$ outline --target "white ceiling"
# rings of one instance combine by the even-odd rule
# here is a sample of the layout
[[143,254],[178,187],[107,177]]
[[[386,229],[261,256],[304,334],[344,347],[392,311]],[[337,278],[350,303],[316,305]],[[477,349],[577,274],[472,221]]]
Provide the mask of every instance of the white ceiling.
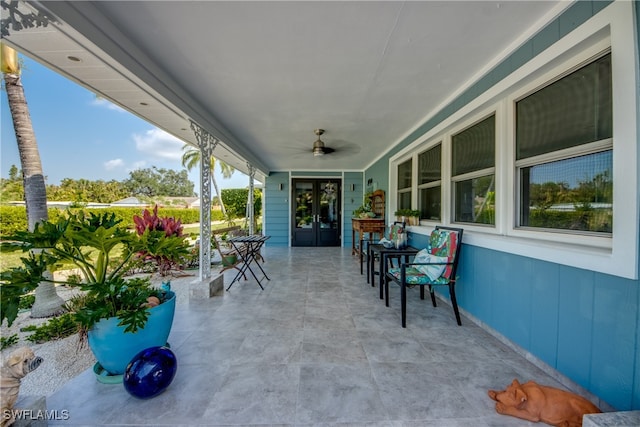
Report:
[[[222,141],[213,155],[246,172],[246,160],[264,174],[274,171],[303,170],[363,170],[470,85],[571,3],[560,1],[456,1],[434,2],[366,1],[230,2],[208,1],[36,2],[37,7],[46,7],[58,17],[59,22],[45,27],[12,31],[7,41],[20,51],[49,66],[189,143],[196,143],[188,121],[193,119]],[[327,130],[321,139],[336,152],[318,158],[311,154],[315,127]],[[69,61],[68,56],[77,56],[81,62]]]

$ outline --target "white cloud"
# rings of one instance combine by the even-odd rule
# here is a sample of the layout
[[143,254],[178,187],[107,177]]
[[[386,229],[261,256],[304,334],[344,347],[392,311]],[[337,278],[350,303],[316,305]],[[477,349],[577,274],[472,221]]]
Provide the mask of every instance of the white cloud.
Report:
[[125,110],[119,106],[104,98],[97,97],[92,101],[91,105],[103,108],[106,108],[110,110],[122,112],[126,112],[126,110]]
[[107,170],[112,170],[116,169],[121,168],[124,166],[124,160],[119,158],[115,159],[104,162],[104,168]]
[[183,153],[182,149],[184,142],[159,129],[155,128],[145,132],[144,134],[134,134],[133,137],[137,150],[148,158],[175,161],[180,161]]

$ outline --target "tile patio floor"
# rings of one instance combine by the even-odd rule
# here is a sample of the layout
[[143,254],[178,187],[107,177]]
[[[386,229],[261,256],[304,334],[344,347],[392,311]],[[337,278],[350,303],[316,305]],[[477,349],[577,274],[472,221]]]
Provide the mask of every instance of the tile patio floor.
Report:
[[[237,283],[223,296],[207,300],[179,301],[169,342],[178,359],[178,370],[174,381],[164,393],[152,399],[140,400],[129,395],[121,385],[108,385],[97,382],[90,368],[47,399],[48,410],[68,411],[69,419],[65,421],[49,421],[49,425],[190,426],[249,425],[324,426],[436,426],[471,427],[540,425],[497,414],[487,392],[489,388],[502,389],[515,378],[562,387],[556,380],[464,317],[462,327],[457,326],[451,307],[443,302],[435,309],[428,299],[420,301],[417,288],[409,292],[407,330],[400,326],[399,288],[391,287],[391,306],[387,308],[359,270],[358,263],[347,248],[267,248],[263,266],[270,278],[262,292],[253,279]],[[225,287],[230,281],[232,272],[226,272]]]

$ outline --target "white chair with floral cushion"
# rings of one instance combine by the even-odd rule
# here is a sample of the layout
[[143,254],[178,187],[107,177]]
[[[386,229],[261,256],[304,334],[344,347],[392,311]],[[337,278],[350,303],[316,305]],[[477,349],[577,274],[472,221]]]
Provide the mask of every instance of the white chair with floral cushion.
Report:
[[401,263],[399,267],[389,268],[386,273],[385,282],[386,305],[389,306],[389,282],[392,281],[401,287],[401,305],[402,327],[406,327],[406,289],[416,286],[420,286],[420,297],[424,300],[424,287],[428,286],[433,306],[436,307],[436,300],[433,287],[440,286],[449,286],[451,302],[458,325],[461,325],[461,321],[455,293],[456,273],[462,245],[463,229],[450,227],[438,226],[430,235],[428,247],[419,251],[410,262]]

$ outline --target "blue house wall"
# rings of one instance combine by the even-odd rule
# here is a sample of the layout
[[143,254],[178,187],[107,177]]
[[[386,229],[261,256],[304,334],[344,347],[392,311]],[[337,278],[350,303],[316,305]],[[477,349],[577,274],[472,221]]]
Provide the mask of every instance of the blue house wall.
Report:
[[266,244],[270,246],[289,246],[289,201],[291,190],[289,176],[289,172],[274,172],[265,180],[264,195],[264,207],[263,226],[264,234],[271,236]]

